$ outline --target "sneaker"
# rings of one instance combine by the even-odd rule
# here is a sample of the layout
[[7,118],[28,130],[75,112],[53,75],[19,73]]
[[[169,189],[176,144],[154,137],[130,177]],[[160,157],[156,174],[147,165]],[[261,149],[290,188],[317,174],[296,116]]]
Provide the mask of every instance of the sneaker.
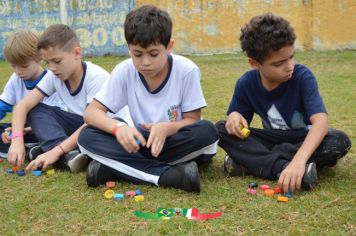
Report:
[[28,153],[28,158],[30,162],[34,160],[40,155],[44,153],[41,148],[40,146],[35,146],[31,148]]
[[243,177],[250,174],[250,172],[244,166],[236,164],[236,162],[231,158],[227,155],[226,155],[224,159],[224,165],[223,163],[224,173],[227,175],[232,177],[236,176],[241,177]]
[[306,165],[306,169],[302,180],[302,189],[305,190],[309,190],[314,189],[317,185],[317,175],[316,164],[315,162],[311,162]]
[[117,181],[118,177],[113,173],[111,168],[106,166],[95,160],[92,160],[89,164],[86,173],[86,177],[87,185],[90,187],[98,187],[98,186],[106,184],[107,181]]
[[166,187],[170,187],[184,190],[188,192],[194,192],[199,193],[200,191],[200,179],[198,169],[196,162],[192,161],[190,162],[176,165],[171,167],[162,174],[159,180],[159,186]]
[[67,165],[69,170],[73,173],[77,173],[85,170],[89,162],[89,160],[88,156],[82,153],[78,150],[75,150],[71,151],[64,156],[66,165]]

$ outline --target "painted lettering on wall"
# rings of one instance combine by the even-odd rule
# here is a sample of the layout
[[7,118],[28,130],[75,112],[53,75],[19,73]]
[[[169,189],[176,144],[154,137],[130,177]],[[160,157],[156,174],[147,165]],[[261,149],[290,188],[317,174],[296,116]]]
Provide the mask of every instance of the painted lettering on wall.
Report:
[[1,46],[0,58],[3,58],[3,48],[7,37],[17,30],[24,29],[32,29],[41,32],[47,27],[52,24],[61,23],[69,25],[77,32],[85,56],[119,55],[127,55],[127,47],[125,42],[123,26],[126,14],[134,8],[135,0],[37,0],[2,0],[0,3],[0,48]]

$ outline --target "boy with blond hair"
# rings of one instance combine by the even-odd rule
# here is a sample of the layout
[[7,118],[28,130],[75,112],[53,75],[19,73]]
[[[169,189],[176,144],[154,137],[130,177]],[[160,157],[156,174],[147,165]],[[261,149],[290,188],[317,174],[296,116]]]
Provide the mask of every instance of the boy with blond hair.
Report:
[[[0,121],[10,112],[12,112],[13,106],[20,102],[42,79],[46,75],[48,71],[41,66],[41,58],[37,49],[37,45],[40,36],[36,31],[28,30],[19,30],[8,37],[4,46],[4,54],[5,58],[12,68],[13,72],[6,84],[2,93],[0,96]],[[8,148],[11,141],[11,123],[0,123],[0,129],[2,141],[0,144],[0,155],[3,157],[7,157]],[[52,106],[63,108],[64,105],[60,98],[55,94],[51,96],[43,99],[43,103]],[[30,127],[25,127],[25,133],[24,140],[28,147],[39,142],[33,134]]]
[[[27,169],[47,168],[48,165],[54,164],[57,168],[69,170],[72,172],[77,172],[84,169],[88,161],[87,157],[76,150],[79,131],[85,126],[83,118],[84,111],[102,85],[110,76],[104,69],[92,63],[82,61],[80,44],[75,31],[66,25],[60,24],[55,24],[47,28],[43,33],[37,45],[37,47],[43,59],[47,64],[50,71],[47,74],[35,88],[15,107],[12,120],[13,124],[13,139],[10,147],[8,160],[13,165],[22,165],[24,161],[24,125],[27,119],[31,126],[34,133],[42,144],[34,150],[30,151],[30,157],[31,161],[27,167]],[[65,111],[39,103],[43,98],[51,95],[57,93],[67,107],[67,111]],[[126,109],[123,113],[127,113]]]

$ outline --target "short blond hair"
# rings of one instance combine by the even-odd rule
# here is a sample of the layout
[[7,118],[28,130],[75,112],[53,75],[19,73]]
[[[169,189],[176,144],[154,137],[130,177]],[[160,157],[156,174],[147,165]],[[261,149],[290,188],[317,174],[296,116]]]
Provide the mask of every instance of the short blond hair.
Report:
[[9,36],[5,43],[4,50],[4,55],[7,61],[12,64],[19,65],[23,65],[30,61],[40,62],[41,58],[37,48],[37,46],[40,36],[38,32],[31,30],[20,30]]

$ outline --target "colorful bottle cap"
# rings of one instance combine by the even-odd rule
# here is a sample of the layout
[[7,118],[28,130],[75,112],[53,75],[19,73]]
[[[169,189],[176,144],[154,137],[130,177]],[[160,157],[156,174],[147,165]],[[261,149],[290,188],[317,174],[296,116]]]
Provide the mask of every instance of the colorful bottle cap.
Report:
[[12,168],[13,172],[17,172],[20,168],[17,166],[13,166]]
[[113,198],[115,193],[114,192],[113,190],[109,189],[104,192],[104,197],[107,199],[112,199]]
[[266,189],[264,192],[265,196],[273,196],[274,194],[274,190],[270,189]]
[[4,162],[3,158],[0,157],[0,163]]
[[52,168],[50,169],[46,169],[46,174],[49,175],[53,175],[55,172],[56,171]]
[[263,192],[264,191],[267,189],[270,189],[270,186],[265,184],[263,185],[261,185],[260,188]]
[[126,196],[133,197],[137,194],[136,193],[135,191],[127,191],[126,194]]
[[241,130],[243,135],[245,138],[249,137],[250,133],[250,130],[246,128],[242,128],[242,130]]
[[274,189],[274,192],[277,193],[275,194],[282,193],[282,188],[281,188],[278,186],[277,185]]
[[144,195],[137,195],[139,196],[135,196],[134,199],[137,203],[138,202],[144,201]]
[[287,193],[283,195],[288,198],[292,198],[293,197],[293,193],[290,191]]
[[42,171],[40,170],[33,170],[32,173],[34,176],[41,176],[42,175]]
[[106,183],[106,187],[110,188],[114,188],[116,186],[116,182],[114,181],[107,181]]
[[258,186],[259,185],[255,182],[250,182],[248,186],[250,188],[257,188]]
[[289,197],[279,196],[277,197],[277,201],[282,202],[288,202],[289,199],[287,198]]
[[6,169],[6,171],[5,169],[6,173],[11,174],[16,173],[11,169]]
[[25,171],[23,170],[19,170],[15,172],[17,173],[16,174],[19,176],[24,176],[25,175]]
[[135,190],[136,195],[142,195],[142,192],[138,189]]
[[246,192],[249,194],[254,195],[258,194],[257,193],[257,190],[253,188],[248,188]]
[[124,194],[120,193],[115,193],[113,198],[115,199],[113,200],[123,200],[124,198]]

